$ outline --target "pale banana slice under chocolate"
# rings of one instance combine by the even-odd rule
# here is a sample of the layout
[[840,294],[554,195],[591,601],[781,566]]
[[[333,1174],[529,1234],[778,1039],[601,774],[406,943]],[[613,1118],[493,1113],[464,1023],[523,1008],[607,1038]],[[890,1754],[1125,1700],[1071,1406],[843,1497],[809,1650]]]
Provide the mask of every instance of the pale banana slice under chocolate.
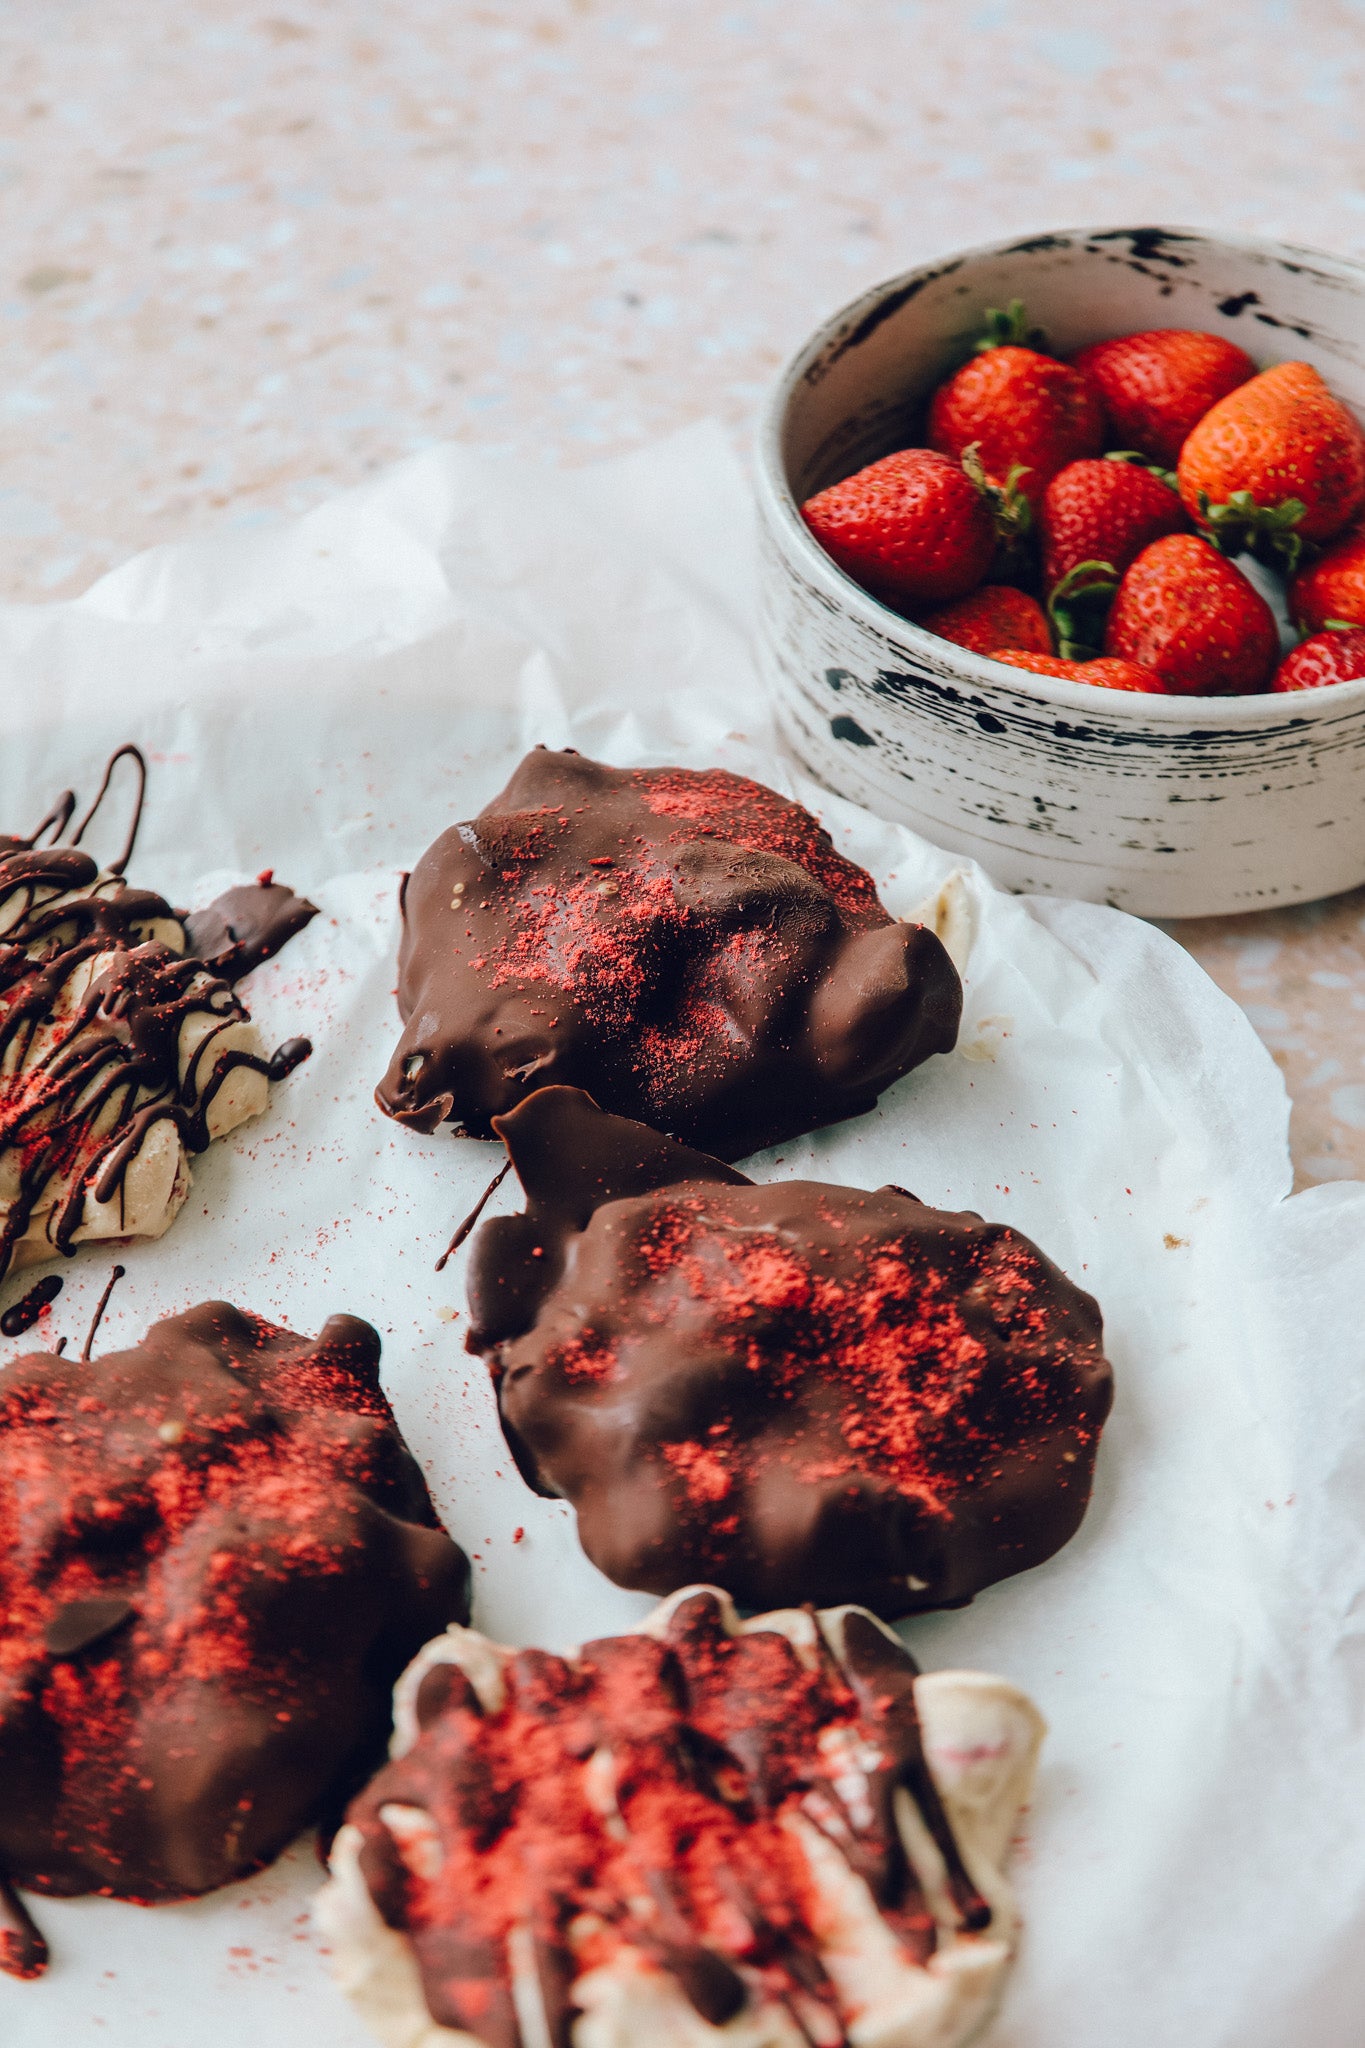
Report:
[[[0,838],[0,1277],[92,1241],[160,1237],[190,1191],[189,1157],[267,1107],[270,1081],[282,1077],[310,1048],[300,1039],[271,1058],[231,982],[274,951],[314,914],[313,907],[266,875],[194,917],[179,915],[159,895],[133,887],[73,843],[39,847],[34,839]],[[65,827],[75,801],[67,796],[45,823]]]

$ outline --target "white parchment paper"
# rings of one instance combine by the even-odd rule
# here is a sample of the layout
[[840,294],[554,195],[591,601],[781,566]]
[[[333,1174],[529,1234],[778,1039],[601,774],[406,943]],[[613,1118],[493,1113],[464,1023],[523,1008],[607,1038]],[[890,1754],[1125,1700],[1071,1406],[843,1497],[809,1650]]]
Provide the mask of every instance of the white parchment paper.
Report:
[[[813,1175],[870,1186],[886,1181],[1020,1225],[1102,1300],[1119,1391],[1085,1528],[1053,1563],[904,1632],[923,1663],[991,1667],[1030,1689],[1052,1724],[1037,1796],[1017,1865],[1027,1918],[1025,1949],[993,2038],[1003,2048],[1357,2048],[1365,2034],[1365,1189],[1341,1183],[1290,1198],[1283,1085],[1248,1024],[1178,946],[1144,924],[1097,907],[1013,900],[972,876],[978,926],[960,1051],[899,1083],[872,1116],[756,1159],[754,1177]],[[489,1145],[398,1131],[371,1103],[394,1036],[395,877],[447,823],[480,807],[529,743],[571,744],[615,762],[721,763],[799,792],[905,912],[951,869],[933,847],[794,781],[775,748],[752,657],[753,560],[746,485],[718,433],[703,428],[624,461],[565,476],[438,449],[288,525],[152,551],[70,604],[0,611],[0,829],[27,829],[68,782],[90,789],[111,746],[134,737],[153,760],[151,797],[131,876],[191,905],[268,865],[313,896],[325,914],[245,986],[268,1039],[310,1033],[317,1055],[276,1091],[270,1113],[198,1162],[190,1205],[162,1244],[133,1248],[100,1344],[132,1343],[155,1317],[217,1295],[311,1332],[336,1309],[368,1316],[383,1333],[385,1383],[453,1532],[475,1557],[475,1622],[500,1639],[563,1646],[630,1620],[650,1604],[608,1586],[577,1552],[568,1510],[529,1495],[506,1457],[482,1367],[464,1355],[461,1260],[437,1277],[432,1262],[497,1161]],[[55,1961],[36,1984],[0,1978],[2,2048],[187,2048],[198,2039],[355,2048],[366,2038],[328,1979],[306,1916],[317,1863],[302,1845],[268,1874],[193,1905],[147,1910],[101,1901],[37,1902]],[[86,1253],[68,1267],[53,1331],[80,1332],[109,1264]]]

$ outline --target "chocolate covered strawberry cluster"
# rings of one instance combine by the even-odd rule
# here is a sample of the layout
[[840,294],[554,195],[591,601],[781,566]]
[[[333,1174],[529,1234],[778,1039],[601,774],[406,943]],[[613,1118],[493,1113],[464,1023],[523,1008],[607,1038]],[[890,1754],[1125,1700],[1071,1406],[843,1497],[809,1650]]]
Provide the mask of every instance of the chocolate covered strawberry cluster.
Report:
[[379,1339],[368,1323],[337,1315],[316,1338],[301,1337],[216,1301],[156,1324],[137,1347],[95,1361],[35,1352],[0,1370],[0,1967],[26,1977],[44,1967],[45,1945],[12,1887],[59,1896],[93,1892],[145,1902],[204,1893],[274,1858],[304,1825],[337,1810],[377,1761],[390,1727],[390,1687],[424,1640],[468,1613],[468,1562],[438,1525],[422,1475],[403,1444],[378,1380]]
[[542,1089],[497,1123],[528,1196],[525,1213],[484,1223],[473,1244],[468,1346],[489,1356],[506,1433],[522,1470],[538,1489],[572,1502],[585,1551],[618,1584],[658,1594],[706,1577],[749,1606],[855,1599],[890,1617],[964,1603],[988,1585],[1052,1557],[1081,1524],[1112,1389],[1096,1305],[1017,1231],[931,1208],[896,1187],[870,1191],[801,1180],[757,1187],[733,1169],[601,1110],[580,1090]]
[[842,857],[811,813],[765,786],[721,770],[611,769],[573,752],[534,749],[480,815],[443,833],[404,881],[398,1001],[405,1028],[376,1098],[396,1121],[426,1132],[445,1122],[476,1136],[528,1094],[553,1082],[586,1087],[605,1105],[733,1158],[871,1108],[891,1082],[955,1043],[961,1004],[959,976],[939,939],[923,926],[891,919],[866,872]]
[[[1017,669],[1131,691],[1191,696],[1290,691],[1365,676],[1365,431],[1309,363],[1288,361],[1261,371],[1244,351],[1220,335],[1174,328],[1133,333],[1090,344],[1063,361],[1051,355],[1016,300],[1005,313],[991,312],[976,354],[931,394],[924,447],[898,450],[811,497],[801,509],[811,531],[835,561],[868,591],[939,637]],[[1253,557],[1285,581],[1286,609],[1305,639],[1282,659],[1280,627],[1268,601],[1238,563]]]

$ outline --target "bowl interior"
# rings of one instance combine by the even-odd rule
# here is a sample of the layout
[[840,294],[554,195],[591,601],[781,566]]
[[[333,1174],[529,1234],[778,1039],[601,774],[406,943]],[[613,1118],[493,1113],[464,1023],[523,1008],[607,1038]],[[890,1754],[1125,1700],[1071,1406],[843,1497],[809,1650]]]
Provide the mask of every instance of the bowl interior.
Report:
[[779,392],[775,450],[784,482],[796,503],[896,448],[924,443],[924,409],[935,386],[967,357],[986,310],[1020,298],[1054,352],[1064,355],[1096,339],[1145,328],[1200,328],[1236,341],[1263,368],[1291,358],[1311,362],[1340,397],[1365,418],[1365,268],[1312,252],[1163,228],[1060,231],[966,253],[878,286],[828,324],[793,364]]

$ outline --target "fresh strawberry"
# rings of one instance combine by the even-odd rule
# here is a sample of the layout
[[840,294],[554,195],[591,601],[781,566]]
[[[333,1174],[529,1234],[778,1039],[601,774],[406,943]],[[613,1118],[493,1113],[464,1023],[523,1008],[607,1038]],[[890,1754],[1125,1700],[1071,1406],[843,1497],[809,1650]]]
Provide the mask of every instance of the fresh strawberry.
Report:
[[993,651],[992,658],[1005,665],[1039,674],[1066,678],[1112,689],[1167,695],[1166,687],[1155,673],[1139,664],[1125,659],[1103,658],[1087,661],[1074,661],[1055,656],[1005,649]]
[[1315,369],[1302,362],[1288,362],[1263,372],[1218,402],[1189,434],[1179,456],[1178,483],[1186,508],[1228,554],[1258,542],[1281,555],[1289,568],[1296,568],[1302,541],[1325,542],[1346,528],[1365,501],[1365,435],[1352,414],[1333,396]]
[[1218,336],[1204,332],[1172,329],[1137,332],[1092,344],[1068,358],[1098,390],[1110,422],[1112,440],[1119,448],[1135,450],[1167,467],[1174,467],[1186,436],[1214,404],[1256,375],[1256,364],[1242,349]]
[[956,463],[931,450],[914,448],[893,453],[810,498],[801,513],[815,538],[846,573],[886,604],[907,609],[946,602],[966,594],[982,581],[995,553],[996,527],[989,501]]
[[1289,612],[1301,627],[1312,632],[1334,621],[1351,624],[1365,624],[1365,522],[1349,530],[1308,567],[1300,570],[1290,583],[1288,594]]
[[1117,580],[1146,545],[1167,534],[1188,529],[1184,509],[1171,481],[1146,466],[1114,458],[1079,460],[1062,469],[1049,483],[1042,505],[1043,578],[1050,594],[1077,565],[1089,561],[1108,562]]
[[1279,653],[1278,629],[1269,607],[1244,575],[1202,537],[1176,533],[1153,542],[1128,569],[1119,586],[1109,616],[1104,643],[1104,653],[1139,663],[1157,673],[1167,690],[1179,694],[1244,694],[1266,689]]
[[1271,685],[1273,692],[1285,692],[1324,687],[1331,684],[1365,677],[1365,628],[1319,632],[1306,639],[1281,662]]
[[1001,646],[1050,654],[1052,643],[1047,617],[1036,601],[1012,586],[984,585],[966,597],[924,615],[918,620],[924,629],[969,650],[988,655]]
[[[1080,372],[1031,347],[989,340],[978,354],[935,391],[929,411],[929,441],[935,449],[958,460],[974,442],[988,478],[1006,488],[1013,480],[1036,513],[1050,479],[1070,461],[1099,454],[1103,445],[1103,411],[1095,390]],[[1023,332],[1023,309],[1015,302],[1008,316],[991,315],[999,331]]]

